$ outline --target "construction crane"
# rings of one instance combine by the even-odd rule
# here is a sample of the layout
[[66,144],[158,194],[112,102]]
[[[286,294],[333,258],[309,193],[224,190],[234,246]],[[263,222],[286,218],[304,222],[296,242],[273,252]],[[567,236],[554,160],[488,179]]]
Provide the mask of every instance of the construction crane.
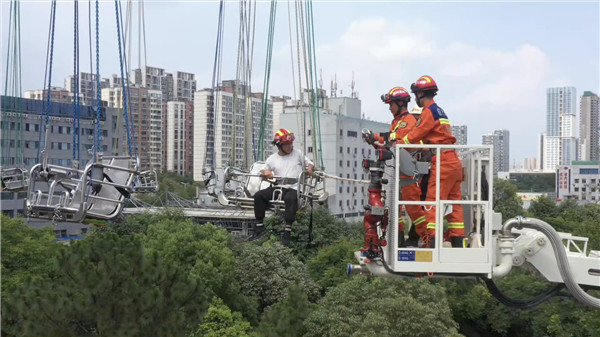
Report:
[[[369,143],[377,145],[377,160],[364,160],[363,167],[370,173],[369,200],[364,219],[365,233],[365,246],[354,253],[359,264],[348,265],[349,274],[369,274],[385,277],[473,278],[483,280],[492,294],[506,305],[517,307],[529,307],[537,305],[566,287],[573,297],[583,304],[600,310],[600,300],[587,293],[588,289],[600,289],[600,251],[591,250],[587,255],[587,238],[557,232],[548,224],[538,219],[519,217],[509,219],[502,224],[502,215],[493,211],[493,182],[485,177],[492,177],[493,161],[493,148],[488,146],[448,145],[409,145],[411,150],[427,148],[434,151],[452,149],[458,152],[463,164],[462,200],[441,200],[439,192],[439,171],[429,179],[437,179],[436,199],[432,201],[401,201],[398,197],[401,186],[419,182],[421,176],[428,173],[430,163],[417,161],[407,150],[405,145],[381,144],[370,130],[363,130],[363,139]],[[393,224],[397,224],[401,205],[415,205],[436,206],[436,223],[442,224],[444,216],[453,205],[462,205],[464,213],[465,231],[470,233],[462,248],[453,248],[443,242],[443,226],[436,226],[435,248],[399,247],[397,229]],[[530,301],[518,301],[510,299],[499,291],[493,280],[507,276],[513,267],[536,269],[546,280],[557,285],[553,289]],[[394,179],[402,175],[412,179]],[[440,164],[440,156],[436,156],[438,168]]]

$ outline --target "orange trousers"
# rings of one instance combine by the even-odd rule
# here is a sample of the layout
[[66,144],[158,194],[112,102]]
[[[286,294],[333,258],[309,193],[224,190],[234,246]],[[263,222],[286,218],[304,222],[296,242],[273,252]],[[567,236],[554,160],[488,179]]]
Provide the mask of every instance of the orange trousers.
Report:
[[[440,200],[461,200],[461,183],[463,179],[462,165],[458,156],[454,150],[446,150],[441,153],[440,164]],[[446,216],[448,223],[448,228],[447,237],[465,237],[463,211],[461,205],[454,204],[452,207],[452,212]],[[438,170],[436,163],[436,156],[433,156],[431,160],[432,164],[430,172],[426,201],[436,201],[436,177]],[[426,235],[435,236],[436,220],[436,207],[431,205],[425,205],[425,212],[427,223]]]
[[[412,222],[413,226],[416,226],[416,231],[421,237],[426,231],[426,225],[427,223],[425,213],[421,205],[405,205],[406,210]],[[421,187],[416,184],[412,184],[401,187],[401,200],[406,201],[420,201],[421,193]],[[404,231],[404,223],[401,217],[399,217],[399,231]],[[399,212],[400,212],[402,205],[399,208]]]

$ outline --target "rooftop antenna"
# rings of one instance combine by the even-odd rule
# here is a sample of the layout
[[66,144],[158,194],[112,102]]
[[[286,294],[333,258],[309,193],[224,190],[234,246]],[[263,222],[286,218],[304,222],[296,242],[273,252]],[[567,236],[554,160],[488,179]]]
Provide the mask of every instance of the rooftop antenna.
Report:
[[352,79],[350,87],[351,87],[351,97],[353,98],[357,98],[356,96],[356,92],[354,90],[355,85],[354,76],[354,71],[352,71]]
[[331,83],[331,97],[337,97],[337,76],[338,75],[334,74],[334,78]]

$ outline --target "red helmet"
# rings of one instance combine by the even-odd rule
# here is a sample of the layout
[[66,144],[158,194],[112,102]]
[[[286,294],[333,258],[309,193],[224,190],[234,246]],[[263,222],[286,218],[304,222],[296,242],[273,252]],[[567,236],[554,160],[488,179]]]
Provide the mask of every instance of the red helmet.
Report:
[[402,87],[394,87],[386,94],[381,95],[381,100],[385,103],[390,103],[393,101],[399,101],[410,102],[411,97],[407,90]]
[[416,82],[411,85],[411,91],[416,94],[426,91],[433,91],[434,93],[438,91],[438,88],[436,83],[434,79],[430,76],[424,75],[419,78]]
[[280,130],[276,132],[274,137],[273,144],[280,146],[284,144],[291,144],[295,139],[295,137],[293,133],[286,129],[280,129]]

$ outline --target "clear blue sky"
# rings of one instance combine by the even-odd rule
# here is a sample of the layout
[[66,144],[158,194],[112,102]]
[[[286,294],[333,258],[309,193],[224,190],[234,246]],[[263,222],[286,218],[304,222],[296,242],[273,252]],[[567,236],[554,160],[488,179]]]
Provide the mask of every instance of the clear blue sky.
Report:
[[[330,80],[337,74],[338,89],[349,95],[352,70],[365,114],[373,120],[389,121],[392,117],[379,99],[380,94],[397,85],[409,87],[420,75],[428,74],[435,78],[441,88],[436,101],[446,110],[452,123],[468,125],[470,144],[480,144],[482,135],[504,127],[511,132],[511,162],[537,155],[537,135],[545,129],[545,89],[554,86],[575,86],[579,95],[586,90],[600,92],[600,6],[598,1],[532,2],[464,2],[336,1],[320,1],[314,0],[315,34],[318,68],[322,69],[324,88],[329,89]],[[146,31],[148,65],[195,73],[200,88],[210,86],[216,36],[218,1],[147,1],[145,5]],[[21,1],[23,89],[40,89],[43,85],[50,1]],[[270,94],[293,96],[292,89],[288,24],[288,2],[279,0],[277,24]],[[62,86],[64,78],[72,73],[73,51],[73,1],[58,2],[53,74],[52,83]],[[119,72],[113,1],[101,1],[101,74],[106,77]],[[258,2],[253,77],[253,90],[262,92],[269,2]],[[234,79],[238,29],[238,2],[227,2],[223,79]],[[88,1],[81,0],[81,71],[89,71],[87,28]],[[2,93],[4,80],[9,1],[2,0]],[[133,38],[133,66],[137,67],[137,38]]]

